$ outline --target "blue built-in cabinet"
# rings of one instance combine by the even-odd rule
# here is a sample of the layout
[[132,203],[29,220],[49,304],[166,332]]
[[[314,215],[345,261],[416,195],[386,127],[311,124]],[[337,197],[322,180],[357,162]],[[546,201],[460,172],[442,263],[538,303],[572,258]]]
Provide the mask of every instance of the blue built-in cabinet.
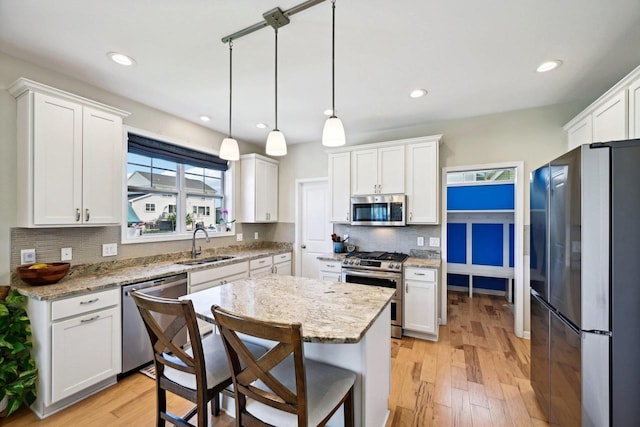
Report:
[[509,183],[494,184],[450,185],[447,189],[447,247],[448,285],[495,290],[507,290],[513,277],[514,257],[514,183]]

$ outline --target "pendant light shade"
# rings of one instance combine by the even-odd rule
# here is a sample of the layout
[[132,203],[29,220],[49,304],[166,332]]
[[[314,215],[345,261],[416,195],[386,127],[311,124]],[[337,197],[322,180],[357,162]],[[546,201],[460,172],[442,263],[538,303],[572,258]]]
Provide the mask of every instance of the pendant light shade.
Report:
[[221,144],[220,148],[219,157],[226,160],[236,161],[239,160],[239,149],[238,144],[236,140],[232,138],[224,138]]
[[239,160],[239,149],[237,141],[233,139],[231,134],[232,114],[232,51],[233,43],[229,41],[229,113],[229,130],[228,137],[223,139],[220,148],[219,157],[225,160],[235,161]]
[[275,129],[269,133],[267,140],[266,147],[266,154],[273,156],[283,156],[287,154],[287,147],[284,135],[281,131]]
[[335,107],[335,0],[332,0],[332,114],[329,119],[326,120],[323,130],[322,141],[323,146],[332,147],[336,147],[344,145],[346,142],[344,127],[341,120],[335,115],[336,110]]
[[275,128],[269,133],[266,144],[266,154],[273,156],[283,156],[287,154],[287,148],[284,135],[278,128],[278,54],[278,30],[276,27],[274,31],[275,33]]

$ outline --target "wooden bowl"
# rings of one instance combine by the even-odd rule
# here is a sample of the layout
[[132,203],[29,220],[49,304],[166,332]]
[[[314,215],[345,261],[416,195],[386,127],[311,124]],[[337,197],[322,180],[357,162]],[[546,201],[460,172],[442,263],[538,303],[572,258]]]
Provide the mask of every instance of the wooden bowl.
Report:
[[21,280],[31,285],[46,285],[56,283],[64,277],[65,277],[70,268],[70,264],[63,262],[57,262],[55,263],[37,263],[40,264],[46,264],[46,267],[34,269],[30,267],[37,264],[31,264],[19,266],[17,268],[17,272]]

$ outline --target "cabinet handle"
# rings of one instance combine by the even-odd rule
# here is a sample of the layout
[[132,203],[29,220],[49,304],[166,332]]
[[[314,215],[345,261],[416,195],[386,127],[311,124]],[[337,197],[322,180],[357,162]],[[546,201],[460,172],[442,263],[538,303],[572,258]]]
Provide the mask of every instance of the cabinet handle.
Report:
[[80,304],[83,305],[91,304],[96,302],[99,301],[99,298],[95,298],[90,300],[85,301],[81,301]]
[[301,245],[302,250],[303,249],[306,249],[306,245]]
[[409,215],[409,219],[411,222],[412,218],[412,212],[410,212]]
[[79,222],[80,221],[81,213],[80,209],[78,207],[76,210],[76,222]]
[[79,322],[82,323],[86,323],[94,321],[100,318],[99,314],[88,319],[83,319]]
[[328,264],[325,266],[329,268],[334,268],[334,265]]
[[419,276],[425,276],[425,273],[421,273],[415,272],[414,275]]
[[409,292],[408,282],[407,284],[406,282],[405,287],[405,293],[408,294]]
[[274,265],[273,269],[273,273],[277,274],[277,270],[278,270],[276,265],[275,267]]
[[85,221],[89,221],[90,217],[90,213],[88,208],[86,209],[85,210]]

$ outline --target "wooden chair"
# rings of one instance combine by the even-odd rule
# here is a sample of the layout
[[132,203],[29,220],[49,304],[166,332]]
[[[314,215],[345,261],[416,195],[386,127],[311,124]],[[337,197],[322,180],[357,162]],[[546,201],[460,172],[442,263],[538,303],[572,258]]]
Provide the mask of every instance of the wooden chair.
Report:
[[[235,395],[236,411],[236,426],[324,426],[344,402],[344,426],[354,426],[354,403],[353,388],[356,375],[350,371],[304,358],[302,341],[301,324],[267,323],[235,314],[214,305],[212,312],[218,325],[231,367]],[[238,338],[238,333],[277,342],[275,346],[258,358],[249,351],[245,343]]]
[[[232,383],[230,371],[225,351],[219,335],[213,334],[201,340],[193,305],[190,300],[178,300],[155,297],[132,290],[131,295],[137,306],[147,329],[153,350],[156,371],[157,415],[157,426],[164,426],[166,421],[179,426],[194,426],[187,421],[197,413],[198,426],[208,426],[208,417],[207,404],[212,400],[211,413],[217,416],[220,408],[219,393]],[[197,404],[194,408],[181,418],[167,411],[166,392],[168,391]],[[185,328],[189,333],[191,348],[186,350],[173,343],[174,338]],[[249,350],[259,355],[265,352],[264,348],[253,345],[248,345]],[[170,320],[166,326],[160,324],[154,314]]]

